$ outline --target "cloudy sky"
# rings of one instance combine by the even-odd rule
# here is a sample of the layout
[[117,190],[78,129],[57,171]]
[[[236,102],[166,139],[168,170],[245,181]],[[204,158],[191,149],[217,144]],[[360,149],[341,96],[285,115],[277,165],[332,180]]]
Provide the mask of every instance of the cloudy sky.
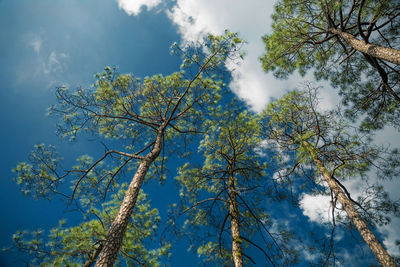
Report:
[[[108,65],[117,65],[120,72],[129,72],[140,78],[159,73],[168,74],[179,69],[180,60],[170,55],[169,48],[173,42],[183,43],[199,39],[209,32],[217,34],[227,29],[237,33],[248,42],[244,49],[248,55],[240,65],[227,66],[232,72],[233,79],[230,85],[231,90],[245,102],[251,110],[258,112],[273,98],[281,97],[287,90],[297,87],[303,79],[312,80],[312,74],[302,78],[295,74],[285,81],[277,80],[270,74],[263,73],[258,59],[264,51],[261,36],[270,31],[273,1],[247,0],[182,0],[172,1],[150,0],[47,0],[25,1],[0,0],[0,28],[1,32],[0,53],[0,112],[2,150],[1,155],[0,205],[1,219],[0,245],[4,247],[10,245],[12,233],[19,229],[47,229],[57,224],[60,217],[65,216],[62,204],[55,201],[33,201],[22,196],[12,179],[11,169],[28,155],[34,144],[41,142],[52,143],[62,148],[66,159],[71,158],[85,150],[90,151],[95,144],[86,142],[72,145],[58,139],[55,135],[55,120],[45,116],[46,108],[54,102],[54,88],[63,84],[70,87],[89,86],[93,81],[93,75]],[[303,221],[321,225],[329,219],[329,200],[324,197],[304,195],[301,202]],[[394,246],[395,239],[400,237],[397,230],[400,224],[397,219],[392,226],[381,229],[385,243],[393,253],[398,253]],[[186,252],[185,247],[181,243],[173,252],[184,257],[172,257],[173,266],[186,266],[197,259],[195,255]],[[334,107],[338,99],[333,90],[322,90],[322,108],[327,109]],[[0,253],[0,266],[23,265],[23,261],[15,259],[17,254]],[[394,133],[387,131],[383,140],[396,138]],[[398,197],[396,188],[389,184],[393,196]],[[154,199],[154,203],[163,203],[163,199]],[[149,187],[148,192],[157,192],[157,189]],[[352,189],[357,191],[357,185],[351,184]]]

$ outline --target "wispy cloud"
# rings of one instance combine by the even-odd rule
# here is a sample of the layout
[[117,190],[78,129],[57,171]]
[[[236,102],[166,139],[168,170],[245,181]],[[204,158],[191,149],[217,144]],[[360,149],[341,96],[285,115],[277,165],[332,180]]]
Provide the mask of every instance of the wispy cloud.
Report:
[[33,60],[37,60],[36,65],[42,66],[39,68],[35,68],[37,74],[44,74],[48,75],[52,73],[63,72],[67,65],[65,60],[69,58],[69,54],[62,52],[58,52],[54,49],[49,51],[48,43],[46,46],[46,33],[42,28],[39,32],[35,33],[29,33],[24,36],[23,39],[27,47],[33,48],[34,53],[38,56]]
[[16,84],[22,84],[28,81],[42,81],[48,83],[48,87],[53,86],[56,81],[62,80],[61,76],[64,74],[68,67],[69,54],[65,52],[57,51],[57,49],[51,49],[47,41],[47,33],[42,29],[35,33],[26,33],[21,36],[21,40],[27,49],[25,58],[24,56],[15,72],[16,76]]
[[38,53],[39,55],[42,46],[43,40],[39,37],[38,37],[34,39],[29,42],[28,41],[28,45],[32,47],[37,55]]
[[33,32],[27,33],[22,37],[23,41],[28,47],[32,48],[35,53],[35,54],[39,55],[40,54],[44,43],[45,37],[45,33],[43,29],[41,29],[37,32]]
[[160,1],[162,0],[118,0],[118,4],[119,8],[124,10],[128,15],[132,15],[137,16],[140,12],[142,7],[146,7],[149,10],[155,7],[162,2]]
[[62,72],[66,65],[64,61],[64,59],[68,58],[68,54],[64,53],[57,53],[56,51],[52,51],[48,57],[43,63],[42,61],[42,67],[43,73],[48,74],[58,72]]

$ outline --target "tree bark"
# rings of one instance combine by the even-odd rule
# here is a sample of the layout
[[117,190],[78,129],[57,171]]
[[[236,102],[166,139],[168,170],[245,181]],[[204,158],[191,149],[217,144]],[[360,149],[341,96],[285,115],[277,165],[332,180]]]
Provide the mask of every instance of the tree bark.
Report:
[[231,227],[232,249],[232,255],[235,267],[243,267],[243,256],[241,243],[240,232],[240,215],[237,203],[233,174],[231,174],[229,178],[228,184],[229,202],[229,207]]
[[379,58],[386,61],[399,65],[400,65],[400,50],[395,49],[381,46],[365,42],[364,40],[360,40],[355,37],[351,34],[344,32],[339,29],[334,28],[329,30],[330,32],[339,36],[343,39],[353,48],[365,54],[367,54],[375,58]]
[[117,255],[122,243],[129,219],[135,206],[140,189],[145,177],[151,164],[158,156],[160,154],[162,141],[163,130],[159,130],[154,146],[150,152],[146,155],[140,164],[126,192],[118,212],[109,229],[105,242],[96,262],[96,267],[112,267],[116,259]]
[[319,171],[320,171],[331,190],[332,190],[349,217],[352,222],[356,227],[362,237],[383,267],[395,267],[397,266],[394,260],[388,253],[384,248],[380,242],[372,232],[355,208],[353,203],[347,196],[340,187],[334,178],[330,174],[321,161],[317,158],[315,154],[312,150],[307,142],[303,142],[309,152]]

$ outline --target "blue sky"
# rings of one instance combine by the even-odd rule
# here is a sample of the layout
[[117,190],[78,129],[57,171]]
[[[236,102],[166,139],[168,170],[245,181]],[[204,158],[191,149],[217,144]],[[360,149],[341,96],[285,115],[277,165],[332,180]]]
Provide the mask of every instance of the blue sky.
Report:
[[[1,216],[0,247],[11,245],[11,236],[17,229],[47,229],[57,225],[59,219],[64,216],[65,206],[59,201],[35,201],[21,194],[12,178],[11,170],[19,162],[26,159],[34,144],[42,142],[54,144],[61,148],[67,163],[73,162],[75,157],[85,151],[96,151],[96,144],[88,142],[69,143],[58,139],[55,135],[55,119],[46,116],[46,109],[55,102],[54,92],[55,86],[66,85],[70,87],[89,86],[94,80],[94,74],[102,71],[105,66],[118,66],[121,73],[128,72],[140,77],[159,73],[168,74],[179,69],[180,59],[170,55],[169,48],[173,42],[182,42],[194,40],[206,32],[220,33],[227,28],[240,33],[249,43],[245,48],[249,54],[241,66],[226,66],[230,69],[235,69],[230,87],[253,111],[260,111],[271,98],[280,96],[299,82],[299,77],[295,75],[287,81],[277,81],[270,75],[262,72],[258,59],[262,52],[261,36],[269,30],[269,16],[272,10],[272,1],[234,1],[228,5],[225,1],[169,1],[163,2],[149,1],[153,6],[137,8],[128,1],[106,0],[44,0],[26,1],[0,0],[0,30],[1,34],[0,51],[0,123],[1,127],[0,136],[2,150],[0,154],[0,212]],[[303,213],[289,215],[299,217],[295,222],[317,224],[325,222],[318,217],[317,203],[321,203],[320,199],[304,198]],[[185,243],[180,243],[173,249],[172,266],[185,266],[189,263],[196,263],[197,256],[187,253]],[[0,253],[0,266],[23,266],[23,261],[15,262],[17,255]],[[336,105],[337,98],[332,90],[324,90],[322,94],[324,109]],[[166,202],[167,196],[161,197],[155,185],[150,185],[147,190],[155,205]],[[398,223],[381,231],[391,236],[387,244],[392,244]],[[177,195],[172,185],[166,185],[172,196]]]
[[[42,142],[55,144],[63,149],[67,162],[85,150],[85,142],[72,145],[55,137],[55,119],[46,116],[46,109],[55,102],[54,88],[64,84],[74,87],[90,85],[94,80],[94,74],[103,70],[106,65],[118,65],[121,72],[130,72],[140,77],[160,73],[167,74],[179,68],[180,60],[171,56],[169,50],[170,45],[179,38],[175,28],[164,13],[146,12],[137,17],[127,15],[114,1],[40,1],[0,1],[0,31],[2,35],[0,45],[1,70],[0,77],[1,120],[2,128],[0,132],[2,145],[1,164],[0,211],[2,215],[0,238],[1,248],[10,245],[12,234],[18,229],[48,228],[57,225],[59,220],[63,215],[64,206],[56,201],[35,201],[21,194],[12,178],[11,170],[19,161],[26,160],[34,144]],[[12,257],[0,253],[0,266],[14,266]]]

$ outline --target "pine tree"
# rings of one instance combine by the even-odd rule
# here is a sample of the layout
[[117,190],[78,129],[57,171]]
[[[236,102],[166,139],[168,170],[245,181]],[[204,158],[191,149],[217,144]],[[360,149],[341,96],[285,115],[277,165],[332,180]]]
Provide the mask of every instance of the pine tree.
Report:
[[[22,163],[17,167],[18,181],[24,189],[33,192],[39,197],[54,193],[59,193],[58,188],[68,177],[74,177],[74,186],[70,199],[74,199],[83,181],[91,180],[91,189],[102,191],[100,196],[105,196],[110,187],[122,172],[136,169],[117,214],[111,225],[101,251],[98,256],[96,266],[112,266],[118,252],[122,244],[125,232],[143,182],[149,170],[156,172],[154,167],[159,166],[162,175],[164,166],[164,148],[167,143],[179,143],[185,136],[200,132],[204,108],[218,102],[221,83],[216,77],[224,67],[225,61],[238,59],[240,45],[244,42],[233,33],[226,32],[224,36],[208,36],[202,44],[180,48],[175,45],[175,50],[182,52],[183,56],[182,70],[167,76],[159,75],[138,79],[129,74],[120,74],[114,69],[107,67],[104,72],[96,75],[97,80],[93,87],[86,89],[80,88],[73,93],[64,87],[58,88],[57,93],[58,104],[50,109],[51,113],[60,116],[62,121],[59,126],[59,131],[62,136],[74,139],[80,131],[88,131],[108,143],[104,154],[96,160],[80,169],[74,169],[64,172],[59,170],[59,159],[52,156],[52,151],[39,151],[42,159],[35,166]],[[101,166],[107,161],[111,164],[105,169]],[[92,177],[97,172],[103,174]],[[110,145],[116,149],[109,149]],[[125,146],[120,149],[121,143]]]
[[285,242],[281,242],[283,233],[274,233],[270,232],[271,221],[265,208],[265,194],[264,190],[266,166],[255,152],[261,141],[260,136],[261,129],[258,117],[238,108],[238,103],[234,101],[224,109],[217,108],[212,115],[210,120],[205,122],[205,127],[208,131],[202,140],[199,148],[205,161],[201,167],[195,167],[192,163],[187,163],[180,168],[177,179],[182,187],[180,193],[182,200],[179,215],[186,214],[187,219],[183,230],[185,235],[194,234],[194,246],[198,247],[198,254],[203,257],[206,262],[227,266],[232,265],[238,267],[250,262],[256,263],[247,252],[251,247],[260,251],[265,257],[265,261],[274,266],[281,264],[288,264],[296,260],[296,254]]
[[398,175],[399,162],[397,150],[388,154],[381,148],[371,145],[371,139],[364,139],[335,112],[320,113],[317,108],[318,100],[316,90],[309,87],[308,91],[303,92],[295,91],[289,93],[282,98],[270,104],[263,113],[266,137],[277,147],[280,156],[294,154],[294,161],[282,176],[282,178],[288,177],[298,168],[302,166],[309,169],[314,169],[315,174],[311,182],[327,187],[332,196],[333,209],[338,201],[348,217],[378,260],[384,266],[396,266],[394,261],[371,230],[368,223],[376,219],[379,224],[380,220],[385,220],[388,213],[393,212],[398,214],[398,204],[391,202],[378,186],[372,199],[372,203],[362,205],[351,197],[350,193],[341,181],[359,176],[367,180],[374,166],[380,166],[379,170],[387,178]]
[[266,49],[266,53],[261,59],[265,71],[272,71],[277,77],[284,78],[296,70],[303,76],[308,70],[313,69],[316,80],[324,79],[329,80],[334,87],[338,88],[344,105],[348,107],[346,111],[349,118],[354,119],[367,114],[362,125],[364,130],[379,129],[388,124],[399,129],[400,99],[399,95],[400,67],[400,44],[399,40],[400,18],[400,5],[398,1],[382,0],[378,1],[370,0],[343,1],[329,0],[309,0],[298,2],[287,0],[281,0],[276,4],[273,16],[272,33],[263,37]]
[[[80,210],[84,219],[81,224],[67,227],[66,220],[60,220],[59,226],[51,229],[48,237],[44,236],[44,231],[38,230],[31,233],[24,231],[19,231],[13,235],[13,239],[15,246],[20,250],[31,255],[33,258],[31,264],[42,266],[92,266],[94,263],[103,246],[106,236],[107,230],[118,210],[117,210],[125,193],[126,184],[124,184],[111,196],[111,200],[103,204],[101,209],[96,208],[88,198],[81,196],[78,202],[81,205]],[[150,207],[150,201],[146,201],[146,196],[143,192],[139,192],[138,201],[133,213],[128,224],[123,243],[117,257],[116,263],[121,264],[126,264],[130,266],[161,266],[161,258],[169,253],[170,244],[165,244],[158,248],[148,249],[145,244],[148,240],[155,239],[158,225],[160,221],[160,217],[157,210]]]

